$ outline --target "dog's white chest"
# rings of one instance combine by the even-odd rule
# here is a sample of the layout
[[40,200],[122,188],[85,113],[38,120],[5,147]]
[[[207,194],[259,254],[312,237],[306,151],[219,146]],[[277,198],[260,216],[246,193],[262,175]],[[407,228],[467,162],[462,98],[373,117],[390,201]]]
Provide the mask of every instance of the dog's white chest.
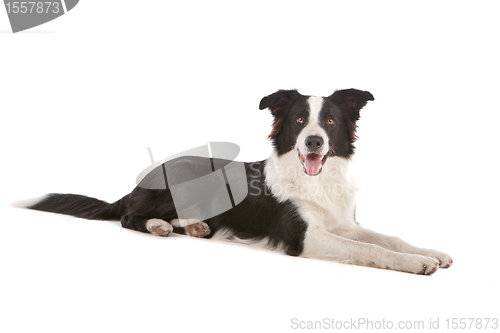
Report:
[[297,157],[294,151],[279,157],[275,155],[268,159],[265,170],[266,184],[275,198],[281,202],[289,200],[296,205],[301,216],[309,225],[318,224],[331,231],[346,224],[354,223],[354,204],[355,193],[357,189],[356,184],[348,172],[349,161],[343,158],[335,157],[329,158],[320,174],[316,176],[309,176],[303,172],[301,164],[297,162]]

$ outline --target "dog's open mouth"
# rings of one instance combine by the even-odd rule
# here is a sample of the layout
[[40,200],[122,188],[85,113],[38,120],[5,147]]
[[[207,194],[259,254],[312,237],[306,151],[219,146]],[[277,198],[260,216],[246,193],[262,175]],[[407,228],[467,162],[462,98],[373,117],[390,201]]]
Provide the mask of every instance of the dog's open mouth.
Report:
[[325,163],[327,159],[333,153],[330,149],[327,154],[323,155],[316,154],[314,153],[310,153],[304,156],[297,148],[299,158],[302,164],[305,173],[311,176],[316,176],[322,171],[322,167]]

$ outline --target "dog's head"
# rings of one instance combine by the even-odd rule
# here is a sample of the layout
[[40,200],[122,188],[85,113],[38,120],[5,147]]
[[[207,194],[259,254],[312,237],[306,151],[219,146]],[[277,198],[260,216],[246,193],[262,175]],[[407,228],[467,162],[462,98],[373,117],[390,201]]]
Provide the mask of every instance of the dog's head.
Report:
[[375,100],[370,92],[353,89],[337,90],[330,96],[326,97],[306,96],[302,95],[296,90],[281,90],[263,98],[260,103],[260,110],[268,108],[274,117],[272,132],[269,136],[279,157],[293,150],[297,151],[298,159],[302,164],[306,174],[313,176],[319,174],[328,157],[337,156],[346,158],[352,155],[354,151],[354,142],[356,138],[356,123],[359,118],[359,111],[370,101]]

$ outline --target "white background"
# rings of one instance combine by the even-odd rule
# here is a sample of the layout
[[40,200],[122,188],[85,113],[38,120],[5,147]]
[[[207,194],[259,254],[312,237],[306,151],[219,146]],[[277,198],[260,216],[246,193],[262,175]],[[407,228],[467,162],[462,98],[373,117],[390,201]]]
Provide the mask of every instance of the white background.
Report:
[[[440,319],[440,328],[446,328],[446,317],[498,317],[499,279],[498,154],[499,132],[499,11],[494,1],[421,1],[417,2],[351,1],[279,1],[223,2],[83,0],[67,15],[23,33],[11,34],[6,12],[0,8],[0,93],[1,127],[0,332],[191,332],[213,329],[223,332],[293,332],[291,319],[308,320],[367,318],[373,321],[423,321],[428,329],[430,319]],[[176,235],[164,239],[123,229],[115,222],[92,221],[13,208],[7,203],[51,192],[79,193],[115,202],[135,186],[135,177],[149,165],[148,145],[157,159],[212,141],[230,141],[241,146],[240,161],[264,160],[269,154],[270,113],[258,109],[260,98],[277,90],[295,88],[307,95],[330,95],[335,89],[356,88],[370,91],[376,97],[362,112],[353,172],[359,184],[358,219],[365,227],[401,237],[411,243],[450,253],[455,265],[429,277],[292,257],[261,249]]]

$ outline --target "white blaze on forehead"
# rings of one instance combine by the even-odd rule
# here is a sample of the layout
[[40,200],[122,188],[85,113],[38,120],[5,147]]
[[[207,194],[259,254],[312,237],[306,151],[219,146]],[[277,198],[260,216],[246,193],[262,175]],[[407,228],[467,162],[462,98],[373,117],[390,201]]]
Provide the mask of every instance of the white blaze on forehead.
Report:
[[328,137],[325,131],[321,126],[319,122],[319,116],[324,102],[323,97],[312,96],[308,98],[309,112],[309,119],[307,124],[300,133],[297,138],[296,147],[303,155],[307,155],[307,149],[305,143],[306,137],[313,135],[317,135],[322,137],[324,142],[323,149],[319,153],[320,155],[324,155],[328,152],[329,148],[329,142]]
[[312,124],[318,124],[319,114],[323,105],[323,97],[312,96],[308,98],[308,102],[310,110],[310,114],[308,126]]

